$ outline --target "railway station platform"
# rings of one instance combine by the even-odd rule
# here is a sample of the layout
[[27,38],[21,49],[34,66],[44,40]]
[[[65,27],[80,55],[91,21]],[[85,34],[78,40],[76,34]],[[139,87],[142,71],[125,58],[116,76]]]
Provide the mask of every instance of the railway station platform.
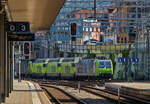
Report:
[[115,82],[113,83],[105,83],[105,89],[108,91],[110,91],[118,93],[118,89],[120,89],[120,94],[125,95],[133,96],[139,98],[146,100],[150,100],[149,97],[150,99],[150,82],[119,82],[115,83]]
[[21,82],[18,82],[18,80],[14,80],[14,89],[8,98],[7,97],[5,103],[1,103],[4,104],[51,104],[51,103],[45,94],[41,89],[37,83],[34,83],[27,81],[22,80]]

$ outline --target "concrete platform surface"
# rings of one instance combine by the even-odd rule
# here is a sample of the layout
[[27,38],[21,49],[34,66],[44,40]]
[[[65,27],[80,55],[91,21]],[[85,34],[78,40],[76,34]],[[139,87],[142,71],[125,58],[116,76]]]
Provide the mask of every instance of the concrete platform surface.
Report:
[[121,94],[128,95],[136,97],[147,100],[150,100],[150,82],[116,82],[118,83],[113,82],[111,83],[106,83],[105,85],[105,89],[110,91],[117,92],[118,92],[118,88],[120,88],[120,92]]
[[118,86],[123,87],[128,87],[141,90],[150,90],[150,82],[123,82],[119,83],[106,83],[105,86],[109,86],[109,85],[114,86],[118,87],[116,86],[120,87]]
[[7,97],[5,103],[1,103],[4,104],[51,104],[51,103],[47,97],[41,89],[37,83],[34,83],[27,81],[22,80],[21,82],[18,82],[18,80],[14,80],[14,89],[8,98]]

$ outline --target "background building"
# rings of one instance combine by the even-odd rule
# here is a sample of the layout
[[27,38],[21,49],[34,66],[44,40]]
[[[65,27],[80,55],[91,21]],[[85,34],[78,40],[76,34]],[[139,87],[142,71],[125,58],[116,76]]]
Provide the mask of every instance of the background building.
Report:
[[[149,42],[149,34],[150,20],[149,22],[150,1],[146,0],[96,0],[96,9],[94,9],[94,0],[66,0],[66,2],[60,11],[55,21],[51,26],[48,32],[49,38],[45,38],[46,40],[48,39],[48,43],[43,44],[48,44],[49,52],[49,56],[54,57],[54,53],[58,53],[60,54],[65,50],[70,50],[66,52],[77,52],[76,49],[84,50],[77,53],[83,52],[80,54],[86,54],[87,50],[90,50],[91,53],[95,53],[98,55],[104,55],[109,58],[109,54],[112,53],[115,55],[115,60],[117,63],[117,65],[115,73],[115,77],[118,78],[120,72],[122,73],[120,78],[124,78],[126,72],[130,76],[137,78],[141,78],[148,79],[150,76],[150,64],[149,60],[150,56],[149,51],[150,53]],[[117,62],[119,52],[128,58],[138,58],[140,62],[136,63],[130,63],[126,64]],[[79,48],[71,46],[72,42],[71,41],[71,23],[76,23],[77,27],[76,40],[75,45],[83,45],[83,47]],[[99,42],[104,43],[100,45],[94,44],[86,44],[86,42],[92,40]],[[55,43],[60,43],[62,46],[61,53],[59,48]],[[127,49],[129,51],[129,55],[124,55],[124,53]],[[41,51],[44,55],[44,49],[41,48]],[[47,48],[47,45],[43,45],[42,47]],[[46,56],[40,56],[43,57],[48,57]],[[40,46],[42,41],[40,41]],[[129,43],[131,45],[131,49],[130,47]],[[128,67],[128,70],[125,68]],[[116,47],[117,44],[117,49]]]

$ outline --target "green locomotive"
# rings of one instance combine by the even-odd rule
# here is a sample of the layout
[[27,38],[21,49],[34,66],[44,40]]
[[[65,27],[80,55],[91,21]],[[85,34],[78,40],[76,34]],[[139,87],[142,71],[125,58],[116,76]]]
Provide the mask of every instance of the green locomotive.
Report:
[[97,71],[96,76],[97,76],[101,78],[106,78],[107,79],[112,77],[113,75],[113,65],[111,60],[100,60],[96,59],[95,62]]
[[33,61],[29,61],[30,67],[30,75],[35,78],[42,78],[45,74],[47,69],[44,67],[45,63],[46,60],[44,59],[40,59]]
[[113,73],[113,65],[111,60],[107,60],[93,59],[85,59],[77,57],[75,58],[60,58],[44,59],[40,59],[33,61],[29,61],[30,75],[35,78],[42,78],[44,77],[52,79],[56,78],[59,79],[74,79],[81,78],[79,79],[95,78],[99,79],[103,78],[107,78],[107,79],[112,77]]
[[49,78],[53,79],[54,78],[58,78],[59,76],[60,69],[59,66],[60,68],[59,61],[61,59],[57,58],[53,59],[55,58],[53,58],[48,60],[47,60],[45,64],[46,70],[47,68],[46,73],[46,77]]
[[77,69],[77,65],[79,61],[79,58],[63,58],[59,61],[61,62],[61,66],[60,69],[61,67],[60,71],[60,75],[61,79],[70,79],[75,78],[75,74]]
[[78,78],[83,79],[94,79],[92,78],[96,79],[94,78],[99,79],[103,79],[101,78],[105,79],[103,78],[107,79],[111,78],[113,74],[113,65],[111,61],[112,60],[107,60],[91,59],[82,59],[78,64],[76,75]]

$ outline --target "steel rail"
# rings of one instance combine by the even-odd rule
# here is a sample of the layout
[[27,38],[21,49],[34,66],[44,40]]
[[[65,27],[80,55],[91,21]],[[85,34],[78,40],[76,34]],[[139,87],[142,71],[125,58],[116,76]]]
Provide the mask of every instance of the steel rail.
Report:
[[[87,104],[87,103],[81,100],[70,94],[64,90],[55,86],[43,84],[40,84],[41,87],[48,87],[56,89],[60,91],[68,96],[72,99],[73,99],[79,103],[80,104]],[[55,100],[59,103],[57,104],[62,104],[60,100],[59,102],[59,100],[55,98]],[[52,95],[52,99],[53,98],[55,97],[51,94],[49,95]],[[49,91],[48,95],[50,93]]]
[[[136,103],[142,104],[140,103],[145,104],[150,104],[150,101],[145,100],[137,98],[138,97],[134,97],[126,95],[120,93],[120,97],[122,97],[127,99],[131,102],[126,103],[128,104],[128,103],[132,102],[130,103],[135,103],[138,104]],[[111,94],[114,96],[118,97],[118,93],[113,92],[101,89],[90,87],[88,87],[84,86],[86,87],[80,89],[86,90],[88,89],[83,89],[86,88],[91,89],[99,91],[106,93]],[[125,101],[122,101],[123,104]]]
[[45,87],[42,87],[43,90],[45,90],[47,94],[51,97],[54,102],[56,102],[56,104],[61,104],[61,103],[54,95],[53,97],[53,93],[52,95]]
[[[95,91],[91,91],[88,89],[91,89],[103,92],[104,93],[111,94],[113,96],[118,97],[118,93],[114,92],[101,89],[97,88],[95,88],[84,85],[85,86],[81,86],[81,90],[83,90],[89,93],[91,93],[95,95],[103,97],[112,101],[118,102],[118,99],[114,100],[116,99],[110,98],[108,97],[99,93],[93,92]],[[140,103],[144,104],[142,103],[146,104],[150,104],[150,101],[149,101],[135,97],[127,95],[121,94],[120,92],[120,98],[126,98],[124,99],[126,100],[122,100],[120,99],[120,103],[124,104],[128,104],[132,103],[133,104],[133,103],[138,104],[142,104]],[[75,87],[76,84],[71,84],[67,83],[69,84],[65,83],[61,83],[55,82],[57,83],[52,83],[59,86],[62,86]],[[45,84],[49,84],[51,83],[45,82],[43,83]]]

